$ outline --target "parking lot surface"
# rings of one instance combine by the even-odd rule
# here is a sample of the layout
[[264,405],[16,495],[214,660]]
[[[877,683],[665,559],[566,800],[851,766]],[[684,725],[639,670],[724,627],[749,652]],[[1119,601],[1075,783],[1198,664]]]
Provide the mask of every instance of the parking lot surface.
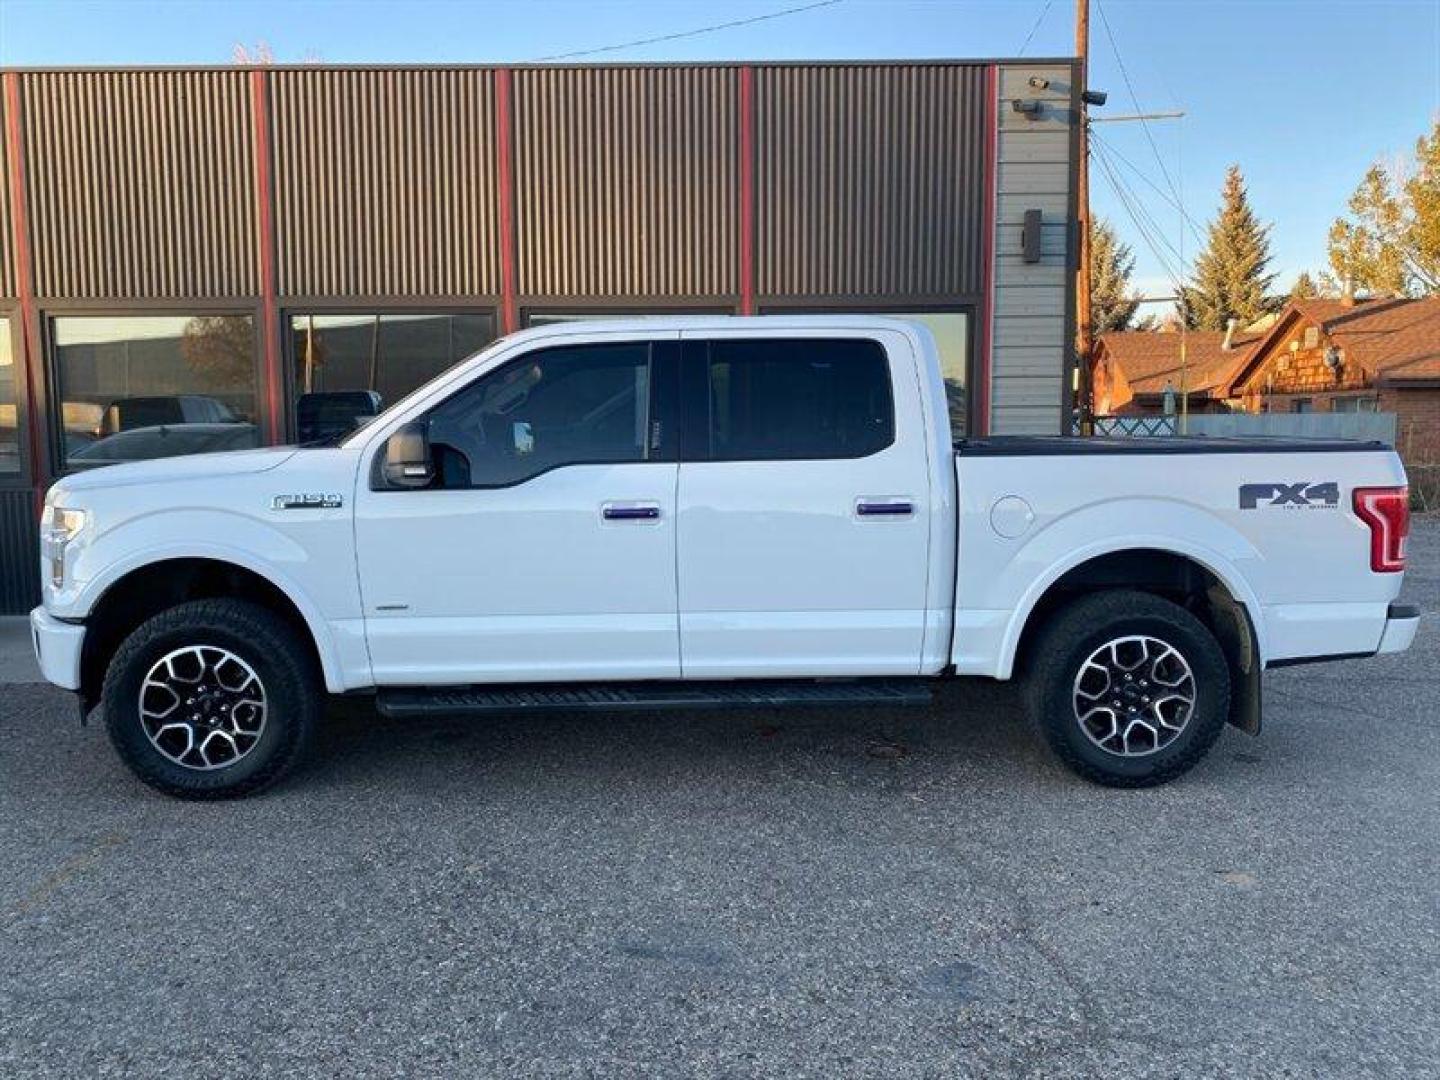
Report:
[[1197,771],[1165,788],[1132,793],[1095,788],[1062,771],[1030,739],[1011,689],[979,683],[946,687],[931,710],[556,717],[503,721],[384,722],[358,703],[333,712],[307,765],[280,787],[247,801],[206,806],[172,801],[143,788],[119,766],[100,726],[78,727],[69,697],[45,686],[0,686],[0,1075],[200,1076],[363,1075],[967,1076],[1436,1075],[1440,1041],[1440,520],[1417,522],[1406,594],[1428,613],[1409,655],[1283,670],[1267,676],[1267,728],[1258,740],[1229,730]]

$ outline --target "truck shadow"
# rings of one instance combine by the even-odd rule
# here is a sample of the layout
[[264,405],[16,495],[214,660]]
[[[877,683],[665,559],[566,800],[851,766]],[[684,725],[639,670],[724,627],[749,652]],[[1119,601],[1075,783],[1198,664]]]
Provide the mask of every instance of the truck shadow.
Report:
[[544,714],[392,720],[379,715],[368,698],[340,699],[328,711],[298,783],[342,786],[366,781],[446,784],[533,782],[537,774],[587,784],[621,779],[683,782],[692,775],[712,782],[728,773],[752,783],[771,773],[777,782],[801,775],[840,784],[884,782],[939,767],[972,769],[996,780],[1054,767],[1028,728],[1014,687],[967,680],[942,685],[927,707]]

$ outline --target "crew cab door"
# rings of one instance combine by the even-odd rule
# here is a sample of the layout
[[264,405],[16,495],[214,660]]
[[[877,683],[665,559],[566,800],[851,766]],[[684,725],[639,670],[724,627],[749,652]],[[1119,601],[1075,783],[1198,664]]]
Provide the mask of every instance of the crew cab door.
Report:
[[930,530],[927,449],[915,360],[903,335],[795,331],[761,339],[686,331],[681,367],[683,410],[678,509],[680,636],[685,678],[915,674],[919,671],[927,616],[927,574]]
[[675,397],[677,345],[673,331],[666,340],[620,341],[593,334],[572,344],[540,345],[479,376],[419,417],[428,429],[433,478],[425,489],[388,489],[376,470],[363,464],[356,495],[356,545],[367,640],[376,685],[451,684],[481,682],[677,678],[679,673],[675,561],[675,493],[678,471],[670,415]]

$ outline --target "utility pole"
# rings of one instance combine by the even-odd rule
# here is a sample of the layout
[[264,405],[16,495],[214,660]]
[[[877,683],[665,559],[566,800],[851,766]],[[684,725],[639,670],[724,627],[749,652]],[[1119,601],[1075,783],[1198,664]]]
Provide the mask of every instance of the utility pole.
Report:
[[1075,348],[1080,390],[1081,432],[1089,435],[1092,423],[1089,397],[1091,341],[1091,230],[1088,173],[1089,145],[1088,84],[1089,0],[1076,0],[1076,49],[1079,77],[1078,156],[1077,187],[1079,261],[1076,274],[1077,316]]

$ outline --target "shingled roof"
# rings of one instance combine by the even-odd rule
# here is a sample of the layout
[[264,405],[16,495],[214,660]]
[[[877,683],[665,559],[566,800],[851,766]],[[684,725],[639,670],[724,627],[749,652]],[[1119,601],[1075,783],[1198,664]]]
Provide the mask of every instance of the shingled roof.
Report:
[[1299,320],[1316,325],[1343,352],[1346,362],[1359,365],[1373,382],[1402,384],[1411,381],[1440,380],[1440,296],[1420,299],[1386,299],[1349,302],[1334,299],[1294,300],[1261,343],[1251,351],[1246,364],[1235,369],[1228,380],[1227,393],[1232,393],[1252,372],[1251,360],[1258,362],[1274,340],[1281,340]]
[[[1440,378],[1440,295],[1416,300],[1376,301],[1350,308],[1324,310],[1324,330],[1347,355],[1375,374],[1378,380],[1389,382]],[[1322,311],[1314,308],[1314,314],[1307,310],[1307,317],[1316,318]]]
[[[1181,332],[1126,331],[1100,334],[1099,341],[1109,358],[1120,368],[1134,395],[1160,395],[1168,384],[1178,392],[1182,385]],[[1184,336],[1187,370],[1182,378],[1188,393],[1202,394],[1225,384],[1246,360],[1262,334],[1237,330],[1228,351],[1223,348],[1224,332],[1187,331]]]

